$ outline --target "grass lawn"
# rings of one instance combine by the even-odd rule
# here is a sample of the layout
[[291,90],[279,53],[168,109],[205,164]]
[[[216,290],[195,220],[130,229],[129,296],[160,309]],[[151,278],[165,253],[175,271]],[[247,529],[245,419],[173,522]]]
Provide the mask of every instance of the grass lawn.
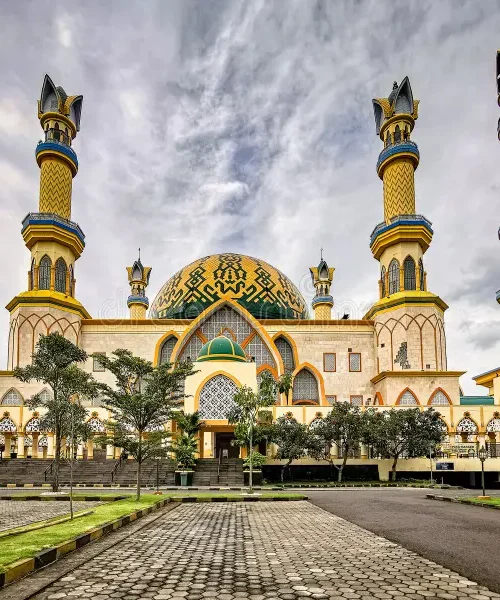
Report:
[[489,500],[485,500],[477,498],[471,497],[462,497],[458,500],[464,501],[468,503],[475,504],[484,504],[496,506],[500,506],[500,497],[493,497]]
[[342,486],[353,487],[376,486],[406,486],[411,487],[430,486],[431,485],[429,480],[417,481],[398,481],[394,482],[390,481],[343,481],[339,483],[337,481],[315,480],[310,480],[308,481],[290,481],[271,483],[265,485],[264,487],[289,487],[300,486],[323,487],[337,487]]
[[72,522],[68,522],[21,534],[0,540],[0,570],[4,570],[5,566],[20,559],[32,557],[42,550],[62,543],[98,526],[114,520],[138,510],[148,507],[160,501],[163,497],[145,493],[138,502],[132,498],[104,504],[93,509],[93,514],[79,518]]

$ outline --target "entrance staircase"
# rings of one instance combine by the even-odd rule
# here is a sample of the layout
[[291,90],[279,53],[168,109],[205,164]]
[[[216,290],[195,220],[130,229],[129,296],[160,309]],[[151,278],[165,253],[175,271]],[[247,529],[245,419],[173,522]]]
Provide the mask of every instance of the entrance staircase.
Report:
[[235,459],[223,458],[220,462],[220,469],[219,466],[219,459],[198,459],[193,478],[193,486],[202,486],[213,487],[217,486],[227,487],[244,485],[243,464],[243,460],[239,459]]

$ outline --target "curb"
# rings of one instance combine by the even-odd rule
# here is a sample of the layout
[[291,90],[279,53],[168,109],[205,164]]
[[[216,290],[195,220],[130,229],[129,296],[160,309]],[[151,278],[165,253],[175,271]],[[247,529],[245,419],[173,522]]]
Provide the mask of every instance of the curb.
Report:
[[266,502],[301,501],[308,500],[308,496],[302,495],[298,498],[262,497],[258,496],[254,497],[247,496],[237,497],[227,497],[223,496],[217,497],[193,497],[187,496],[173,497],[169,498],[171,502],[184,503],[220,502]]
[[[43,496],[38,495],[28,496],[6,495],[0,495],[0,501],[64,501],[69,502],[70,498],[69,496]],[[126,496],[112,496],[111,494],[109,499],[106,494],[102,496],[85,496],[79,497],[74,501],[97,502],[112,502],[125,499],[128,497]]]
[[469,500],[442,496],[431,494],[427,494],[426,497],[427,499],[463,504],[471,506],[476,506],[488,508],[498,510],[500,510],[500,505],[494,505],[483,502],[473,502]]
[[72,539],[56,546],[42,551],[34,557],[26,559],[22,559],[8,566],[4,572],[0,573],[0,589],[15,581],[56,561],[67,554],[84,546],[152,512],[164,507],[171,499],[165,498],[154,505],[132,513],[91,530]]

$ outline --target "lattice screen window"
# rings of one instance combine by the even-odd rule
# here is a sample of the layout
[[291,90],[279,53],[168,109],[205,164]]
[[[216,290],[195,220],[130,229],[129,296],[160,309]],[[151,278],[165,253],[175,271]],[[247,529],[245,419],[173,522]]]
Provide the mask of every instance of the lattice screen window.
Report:
[[434,394],[431,401],[431,405],[436,406],[448,406],[449,404],[448,398],[446,396],[441,390],[437,390]]
[[22,397],[16,390],[12,389],[7,392],[3,397],[1,403],[3,405],[18,406],[23,404],[23,400]]
[[51,271],[51,261],[49,257],[45,255],[41,260],[39,266],[39,274],[38,272],[39,279],[39,290],[46,290],[50,289]]
[[293,383],[293,402],[305,400],[319,403],[319,398],[318,385],[316,379],[312,373],[306,369],[302,369],[295,377]]
[[257,333],[247,345],[244,349],[249,356],[254,357],[256,365],[259,366],[266,364],[276,367],[275,361],[274,360],[266,345],[265,344]]
[[416,290],[416,283],[415,262],[412,257],[407,257],[404,261],[403,265],[404,269],[404,290]]
[[361,354],[359,353],[349,353],[349,371],[352,372],[360,372],[361,370]]
[[354,395],[350,397],[350,401],[351,405],[356,406],[363,406],[363,396],[361,395]]
[[[219,335],[224,328],[231,330],[234,334],[237,343],[241,344],[251,333],[252,329],[248,322],[238,313],[233,309],[227,306],[224,306],[213,314],[202,324],[200,328],[205,337],[210,340]],[[229,332],[225,333],[222,333],[231,339]]]
[[103,433],[107,430],[104,424],[100,419],[96,417],[92,417],[87,423],[88,426],[90,430],[94,433]]
[[8,417],[3,417],[0,421],[0,432],[5,433],[11,433],[16,432],[17,428],[14,422]]
[[337,400],[337,396],[335,395],[326,395],[326,402],[327,400],[328,404],[333,405]]
[[489,421],[485,430],[489,433],[495,433],[500,432],[500,418],[494,418]]
[[220,420],[225,420],[230,410],[236,406],[233,398],[238,389],[237,385],[229,378],[221,374],[215,376],[206,383],[201,391],[199,399],[199,414],[201,419]]
[[28,433],[35,433],[40,432],[41,427],[39,418],[33,418],[26,424],[25,431]]
[[67,268],[64,259],[60,258],[55,262],[55,290],[65,294],[66,291],[66,280]]
[[468,417],[463,417],[458,423],[456,429],[457,433],[476,434],[478,433],[478,428],[476,424],[473,420]]
[[47,436],[43,436],[41,437],[40,437],[38,442],[38,446],[42,448],[44,447],[48,447],[48,440]]
[[42,403],[44,402],[48,402],[52,397],[51,393],[46,389],[43,389],[39,394],[39,398]]
[[400,400],[399,404],[401,405],[408,406],[417,406],[418,404],[417,400],[412,392],[408,390],[406,390],[401,397]]
[[389,295],[400,291],[400,269],[399,262],[395,259],[393,259],[390,264],[388,269],[389,279]]
[[285,338],[279,338],[274,342],[282,358],[284,365],[285,371],[289,372],[293,372],[295,368],[295,364],[294,359],[293,352],[292,348],[290,344]]
[[167,339],[162,345],[160,353],[160,364],[169,363],[174,348],[177,342],[177,338],[172,336]]
[[324,353],[323,357],[324,369],[325,372],[335,372],[336,370],[336,354],[334,353]]
[[[102,365],[97,356],[93,356],[93,371],[96,372],[104,372],[105,370],[104,366]],[[95,354],[105,355],[105,353],[97,353]]]
[[184,347],[180,355],[181,360],[187,360],[189,357],[192,361],[196,361],[203,344],[196,334],[193,334],[186,345]]

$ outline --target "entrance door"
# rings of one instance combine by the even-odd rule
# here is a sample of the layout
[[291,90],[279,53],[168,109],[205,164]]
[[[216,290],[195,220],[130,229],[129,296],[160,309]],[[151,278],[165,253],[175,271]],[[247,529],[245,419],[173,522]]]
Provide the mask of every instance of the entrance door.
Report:
[[223,457],[232,458],[239,458],[240,447],[231,445],[231,441],[235,439],[234,433],[229,432],[224,432],[220,433],[215,433],[215,438],[216,453],[214,456],[218,458],[221,452]]

